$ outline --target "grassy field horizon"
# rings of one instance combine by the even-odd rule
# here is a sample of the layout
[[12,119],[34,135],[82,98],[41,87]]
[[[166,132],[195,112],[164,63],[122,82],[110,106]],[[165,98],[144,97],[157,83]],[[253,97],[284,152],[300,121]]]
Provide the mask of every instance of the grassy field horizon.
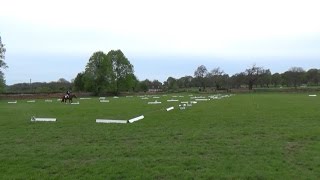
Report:
[[[59,179],[63,178],[72,179],[189,179],[320,179],[320,101],[319,96],[311,97],[307,94],[291,93],[263,93],[241,94],[219,100],[201,101],[185,110],[179,110],[179,102],[167,102],[168,99],[178,99],[182,101],[190,101],[188,94],[177,94],[161,95],[156,99],[150,96],[148,100],[143,100],[136,96],[132,97],[108,98],[109,103],[100,103],[97,97],[86,100],[75,99],[81,104],[73,105],[58,102],[54,98],[52,103],[48,103],[41,99],[37,99],[35,103],[29,103],[25,100],[18,100],[18,104],[8,104],[7,100],[0,100],[0,111],[1,115],[0,126],[0,179]],[[129,119],[144,114],[144,119],[131,124],[96,124],[94,120],[100,118],[117,119]],[[57,118],[57,122],[30,122],[32,116]],[[157,105],[150,105],[146,102],[155,100],[163,102]],[[164,109],[174,105],[174,110],[168,112]]]

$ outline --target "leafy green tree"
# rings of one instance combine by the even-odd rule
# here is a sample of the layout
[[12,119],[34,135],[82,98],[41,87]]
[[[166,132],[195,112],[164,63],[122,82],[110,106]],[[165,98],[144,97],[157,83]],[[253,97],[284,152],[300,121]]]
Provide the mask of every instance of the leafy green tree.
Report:
[[195,78],[199,81],[200,84],[203,89],[204,92],[205,89],[207,84],[206,80],[208,79],[206,78],[208,73],[207,68],[203,65],[202,65],[198,67],[194,73]]
[[247,78],[247,82],[249,90],[252,90],[254,85],[257,83],[259,76],[263,70],[263,68],[262,67],[258,67],[255,65],[253,65],[253,66],[245,70],[245,73]]
[[277,73],[273,73],[275,74],[272,74],[271,78],[271,82],[274,86],[275,87],[276,87],[281,84],[283,80],[282,81],[282,77],[281,74]]
[[119,94],[120,90],[128,89],[133,83],[135,78],[134,77],[134,73],[133,66],[125,56],[122,52],[121,50],[112,50],[108,52],[107,57],[107,61],[111,63],[111,67],[112,73],[111,71],[110,87],[112,92],[116,94]]
[[85,73],[83,72],[80,73],[79,72],[74,80],[74,89],[77,91],[85,91],[85,84],[84,79]]
[[289,70],[284,73],[284,77],[288,86],[292,85],[293,86],[296,88],[301,85],[304,81],[305,74],[306,74],[304,69],[300,67],[291,67]]
[[319,85],[320,79],[320,70],[316,69],[309,69],[306,73],[306,79],[309,85],[315,86]]
[[100,94],[101,92],[105,91],[108,85],[110,85],[113,77],[112,66],[112,64],[110,60],[108,60],[107,55],[101,51],[97,51],[99,52],[95,52],[90,58],[89,61],[86,66],[84,77],[82,77],[84,82],[84,86],[87,91],[92,91],[96,94]]
[[6,45],[2,44],[1,35],[0,37],[0,91],[3,91],[5,86],[5,81],[4,74],[2,70],[8,67],[4,61],[5,57],[5,54],[6,50],[4,46]]

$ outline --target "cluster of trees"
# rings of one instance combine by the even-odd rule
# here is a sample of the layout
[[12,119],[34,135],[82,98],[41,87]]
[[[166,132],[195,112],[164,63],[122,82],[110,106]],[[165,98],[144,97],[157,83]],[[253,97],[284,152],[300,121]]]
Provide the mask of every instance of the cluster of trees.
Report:
[[163,84],[169,89],[175,90],[183,88],[187,88],[196,87],[201,88],[198,90],[205,91],[207,87],[212,88],[216,90],[225,90],[233,88],[247,88],[251,90],[255,87],[267,88],[272,87],[294,87],[296,88],[300,86],[319,86],[320,82],[320,69],[311,69],[307,71],[300,67],[292,67],[287,71],[283,73],[276,73],[272,74],[270,69],[264,69],[263,67],[259,67],[255,65],[247,69],[242,72],[230,76],[218,67],[208,71],[204,65],[200,65],[195,71],[193,76],[187,76],[177,79],[170,77]]
[[77,91],[85,91],[94,92],[95,94],[99,94],[105,92],[110,92],[115,94],[119,94],[119,92],[124,91],[134,90],[138,81],[134,73],[133,65],[129,61],[122,52],[121,50],[111,50],[106,54],[101,51],[95,52],[90,58],[88,63],[87,63],[85,71],[78,74],[74,81],[74,86]]
[[57,81],[50,82],[48,83],[44,82],[24,83],[20,83],[12,85],[7,87],[7,91],[11,93],[50,93],[65,92],[68,90],[72,89],[73,85],[72,83],[68,81],[63,78],[61,78]]
[[3,92],[5,88],[5,81],[4,74],[2,70],[6,68],[7,68],[7,66],[5,62],[4,63],[6,49],[5,48],[3,42],[2,44],[1,35],[0,38],[0,92]]

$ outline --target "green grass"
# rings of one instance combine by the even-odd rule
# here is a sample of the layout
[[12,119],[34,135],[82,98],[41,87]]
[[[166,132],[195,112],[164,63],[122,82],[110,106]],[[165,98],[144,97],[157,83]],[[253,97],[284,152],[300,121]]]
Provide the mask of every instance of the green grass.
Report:
[[[147,105],[148,101],[155,99],[143,100],[137,97],[129,98],[122,97],[118,99],[109,98],[111,103],[99,103],[97,98],[90,100],[79,100],[81,105],[68,105],[57,102],[49,103],[39,100],[35,103],[28,103],[24,100],[20,100],[17,104],[8,104],[5,100],[0,101],[0,179],[59,179],[63,178],[72,179],[220,179],[320,179],[320,96],[310,97],[306,94],[241,94],[228,98],[206,102],[200,102],[187,110],[177,110],[177,103],[166,102],[171,96],[159,98],[163,103],[159,105]],[[129,119],[143,114],[146,118],[132,124],[96,124],[95,119],[99,118],[122,119]],[[31,116],[42,117],[56,117],[58,122],[30,122]],[[172,105],[176,106],[174,111],[167,112],[163,109]],[[183,100],[189,100],[188,95],[184,94]]]

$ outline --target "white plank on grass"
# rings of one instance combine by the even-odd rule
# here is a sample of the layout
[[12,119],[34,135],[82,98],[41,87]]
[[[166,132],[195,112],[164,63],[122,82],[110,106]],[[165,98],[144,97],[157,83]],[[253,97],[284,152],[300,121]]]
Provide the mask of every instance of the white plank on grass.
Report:
[[154,101],[156,102],[148,102],[148,104],[161,104],[163,102]]
[[121,123],[124,124],[129,122],[126,120],[118,120],[104,119],[96,119],[96,123]]
[[145,118],[144,117],[143,115],[140,116],[136,117],[129,120],[127,121],[130,123],[132,123],[138,121]]
[[105,100],[107,98],[105,97],[99,97],[99,100]]
[[207,101],[211,99],[209,99],[195,99],[195,101]]
[[169,99],[171,100],[167,100],[167,102],[178,102],[180,100],[173,99]]
[[35,103],[35,100],[29,100],[26,102],[31,103]]
[[79,105],[81,103],[77,102],[75,102],[70,104],[74,105]]
[[16,101],[11,101],[7,103],[11,104],[16,104],[18,102]]
[[31,120],[32,121],[48,122],[55,122],[56,120],[56,118],[38,118],[32,117]]
[[92,98],[84,97],[86,98],[80,98],[80,100],[88,100]]
[[316,97],[318,95],[309,95],[309,97]]
[[100,103],[108,103],[110,101],[108,100],[100,100]]
[[174,107],[170,107],[166,109],[166,111],[170,111],[174,109]]

